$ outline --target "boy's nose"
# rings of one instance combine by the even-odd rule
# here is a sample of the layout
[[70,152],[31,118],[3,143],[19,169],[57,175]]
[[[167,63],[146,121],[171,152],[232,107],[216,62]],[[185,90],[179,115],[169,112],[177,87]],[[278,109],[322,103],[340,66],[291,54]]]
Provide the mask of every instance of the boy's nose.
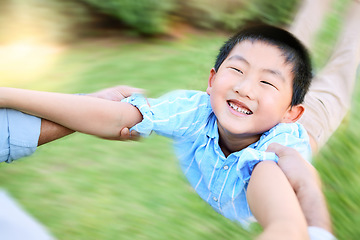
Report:
[[252,79],[248,78],[246,79],[241,80],[243,81],[236,82],[238,83],[234,85],[234,91],[240,95],[240,96],[245,98],[252,99],[254,98],[254,91],[255,89],[254,82]]

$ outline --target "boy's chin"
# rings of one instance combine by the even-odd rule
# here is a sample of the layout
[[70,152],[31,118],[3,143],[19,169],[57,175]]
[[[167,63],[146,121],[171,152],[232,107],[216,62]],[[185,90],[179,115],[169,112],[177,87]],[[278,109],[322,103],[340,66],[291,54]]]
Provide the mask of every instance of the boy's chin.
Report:
[[262,132],[256,131],[252,131],[248,129],[240,129],[228,128],[224,128],[225,131],[227,135],[232,136],[239,138],[255,138],[262,135]]

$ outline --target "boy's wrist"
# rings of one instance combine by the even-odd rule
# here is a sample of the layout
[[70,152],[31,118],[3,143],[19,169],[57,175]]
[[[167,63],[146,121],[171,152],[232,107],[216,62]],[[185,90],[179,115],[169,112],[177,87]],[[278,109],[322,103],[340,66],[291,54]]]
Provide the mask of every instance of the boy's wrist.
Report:
[[4,87],[0,87],[0,108],[5,108],[7,107],[6,94],[6,88]]

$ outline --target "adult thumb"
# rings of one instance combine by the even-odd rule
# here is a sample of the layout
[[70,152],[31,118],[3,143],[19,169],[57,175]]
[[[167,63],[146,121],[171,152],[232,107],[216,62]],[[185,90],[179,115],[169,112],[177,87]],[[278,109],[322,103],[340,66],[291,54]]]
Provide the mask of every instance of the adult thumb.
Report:
[[266,152],[274,152],[276,155],[280,157],[280,156],[284,155],[286,150],[287,150],[287,147],[284,146],[278,143],[271,143],[266,150]]

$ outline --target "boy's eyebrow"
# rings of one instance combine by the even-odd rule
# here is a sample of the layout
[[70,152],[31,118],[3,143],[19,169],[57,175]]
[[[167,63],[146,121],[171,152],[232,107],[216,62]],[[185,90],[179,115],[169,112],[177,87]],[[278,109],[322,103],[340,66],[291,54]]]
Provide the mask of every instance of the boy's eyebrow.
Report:
[[[281,81],[285,82],[285,79],[281,72],[277,70],[269,69],[264,69],[261,71],[269,73],[281,79]],[[250,63],[243,57],[239,55],[235,55],[231,56],[228,60],[236,60],[241,61],[248,65],[250,65]]]
[[250,63],[243,57],[239,55],[235,55],[231,56],[228,60],[234,60],[232,59],[236,60],[241,61],[248,65],[250,65]]
[[281,81],[285,82],[285,79],[281,72],[276,70],[270,69],[263,69],[263,72],[267,72],[271,74],[276,76],[277,77],[281,79]]

